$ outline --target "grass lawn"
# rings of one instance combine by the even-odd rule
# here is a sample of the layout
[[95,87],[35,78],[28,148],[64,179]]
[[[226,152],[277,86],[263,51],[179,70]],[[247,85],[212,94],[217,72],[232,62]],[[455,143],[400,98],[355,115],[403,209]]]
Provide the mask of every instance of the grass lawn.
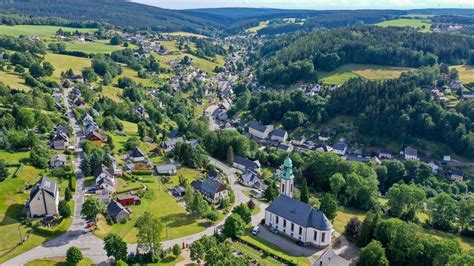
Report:
[[89,58],[85,58],[65,55],[51,53],[47,53],[44,60],[49,62],[54,65],[55,70],[53,74],[53,78],[60,80],[60,74],[63,70],[65,73],[68,69],[72,69],[76,74],[81,73],[82,68],[91,67],[91,61]]
[[136,235],[138,231],[134,225],[138,217],[142,215],[146,211],[150,212],[160,219],[165,226],[161,235],[163,240],[174,239],[194,234],[206,229],[207,222],[197,220],[189,216],[181,205],[158,184],[155,177],[144,177],[144,182],[148,188],[154,192],[154,196],[148,199],[144,197],[140,205],[130,207],[133,212],[131,220],[124,224],[114,224],[113,226],[107,225],[103,218],[98,222],[98,229],[94,232],[98,237],[103,238],[109,233],[114,233],[120,235],[128,243],[136,243],[137,239]]
[[213,61],[208,60],[201,58],[195,56],[190,54],[179,52],[175,46],[174,41],[167,41],[169,42],[160,41],[169,51],[174,53],[163,55],[154,54],[155,56],[160,63],[165,66],[170,67],[169,62],[174,61],[178,62],[182,60],[185,55],[193,59],[192,65],[210,74],[214,73],[213,71],[216,66],[224,66],[224,57],[220,56],[216,56]]
[[[395,26],[396,27],[408,27],[419,28],[421,32],[430,32],[431,23],[430,22],[426,20],[416,19],[409,19],[405,18],[403,19],[399,19],[386,21],[379,23],[375,24],[383,27]],[[425,26],[424,30],[422,27]]]
[[10,86],[11,88],[15,88],[24,91],[30,91],[31,89],[30,87],[26,85],[23,78],[19,75],[18,74],[11,71],[8,72],[0,70],[0,82],[4,83],[6,85]]
[[232,242],[232,245],[234,249],[243,253],[252,259],[250,260],[253,261],[257,261],[259,266],[260,265],[284,265],[276,260],[269,256],[265,257],[265,256],[255,249],[251,247],[238,242]]
[[459,71],[459,80],[465,83],[469,83],[474,82],[474,68],[473,66],[463,65],[457,65],[453,66],[450,66],[450,69],[455,68]]
[[108,41],[104,40],[106,41],[84,42],[67,42],[66,45],[66,50],[69,51],[78,51],[88,53],[110,53],[117,50],[124,49],[124,47],[122,46],[116,46],[108,44]]
[[[70,265],[65,261],[65,257],[60,256],[62,257],[56,257],[40,259],[29,262],[24,265],[26,266],[65,266]],[[95,265],[95,263],[90,259],[86,257],[87,258],[83,258],[79,263],[78,266],[86,266]]]
[[270,24],[269,23],[268,21],[261,21],[258,26],[252,27],[246,30],[246,32],[251,33],[256,33],[257,31],[266,27]]
[[11,152],[4,150],[0,150],[0,158],[4,160],[6,164],[14,164],[19,163],[21,159],[24,159],[29,158],[29,151],[19,152]]
[[185,259],[181,256],[175,257],[174,255],[170,254],[168,254],[163,260],[157,263],[146,264],[149,266],[173,266],[184,260]]
[[322,82],[328,84],[336,84],[341,85],[348,80],[359,76],[371,80],[379,80],[394,79],[399,77],[402,72],[411,70],[409,68],[384,66],[365,64],[346,64],[332,71],[328,72],[320,72]]
[[335,218],[333,222],[333,225],[334,229],[340,233],[343,233],[346,225],[353,216],[354,216],[358,217],[361,222],[365,219],[365,212],[345,207],[339,207],[339,209]]
[[255,236],[251,235],[248,229],[244,235],[239,237],[242,240],[250,244],[268,252],[276,256],[284,259],[297,265],[310,265],[310,264],[307,258],[303,256],[293,256],[289,255],[284,251],[275,245]]
[[99,93],[102,95],[109,98],[114,101],[117,102],[121,102],[124,100],[121,98],[123,91],[123,90],[117,87],[113,86],[103,86],[102,91]]
[[98,29],[86,28],[76,28],[56,26],[42,25],[16,25],[14,26],[0,25],[0,30],[1,34],[14,36],[25,35],[31,36],[32,35],[36,35],[42,38],[51,38],[55,36],[57,29],[62,28],[66,32],[74,32],[77,30],[81,32],[88,33],[92,33]]

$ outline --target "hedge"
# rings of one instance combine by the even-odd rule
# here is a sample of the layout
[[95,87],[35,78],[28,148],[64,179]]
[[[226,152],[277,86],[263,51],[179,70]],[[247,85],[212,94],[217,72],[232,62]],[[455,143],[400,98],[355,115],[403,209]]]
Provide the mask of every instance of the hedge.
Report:
[[256,240],[249,236],[244,235],[242,236],[238,236],[239,239],[244,242],[253,247],[263,251],[264,252],[273,256],[277,257],[291,265],[298,265],[298,263],[295,259],[288,256],[282,252],[277,251],[274,249]]
[[71,190],[71,191],[75,191],[76,189],[76,179],[75,175],[71,175],[73,176],[70,176],[69,186]]

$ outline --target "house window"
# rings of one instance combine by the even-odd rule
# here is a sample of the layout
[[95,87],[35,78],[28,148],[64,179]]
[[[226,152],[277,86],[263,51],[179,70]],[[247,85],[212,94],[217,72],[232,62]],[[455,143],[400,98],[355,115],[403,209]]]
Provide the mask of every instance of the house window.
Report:
[[276,217],[276,222],[277,226],[279,222],[279,217],[277,215]]
[[326,233],[323,232],[322,235],[321,242],[324,242],[325,241],[325,237]]
[[285,190],[285,186],[283,183],[281,186],[281,191],[283,194]]
[[301,236],[302,232],[302,227],[299,227],[299,233]]
[[314,231],[314,241],[318,240],[317,239],[317,231]]
[[291,231],[294,231],[294,225],[295,224],[291,223]]
[[283,219],[283,226],[286,227],[286,221],[287,220]]
[[290,184],[290,191],[293,192],[293,184]]

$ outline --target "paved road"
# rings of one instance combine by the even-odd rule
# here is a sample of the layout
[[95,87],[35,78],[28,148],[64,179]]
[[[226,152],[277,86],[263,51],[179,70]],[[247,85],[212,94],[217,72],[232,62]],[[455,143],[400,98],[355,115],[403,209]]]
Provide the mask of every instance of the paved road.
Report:
[[205,111],[205,115],[208,117],[209,121],[209,130],[211,131],[215,131],[219,129],[219,124],[218,126],[214,119],[214,114],[216,110],[217,110],[219,106],[214,104],[209,106],[208,106]]

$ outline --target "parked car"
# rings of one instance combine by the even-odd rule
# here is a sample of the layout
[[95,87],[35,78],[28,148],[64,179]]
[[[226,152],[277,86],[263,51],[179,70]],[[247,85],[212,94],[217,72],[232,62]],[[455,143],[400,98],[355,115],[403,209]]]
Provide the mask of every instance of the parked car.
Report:
[[254,226],[252,230],[252,234],[255,235],[257,235],[258,234],[260,230],[258,225],[256,226]]
[[272,227],[271,227],[270,231],[273,233],[277,234],[278,232],[278,230],[276,228]]

